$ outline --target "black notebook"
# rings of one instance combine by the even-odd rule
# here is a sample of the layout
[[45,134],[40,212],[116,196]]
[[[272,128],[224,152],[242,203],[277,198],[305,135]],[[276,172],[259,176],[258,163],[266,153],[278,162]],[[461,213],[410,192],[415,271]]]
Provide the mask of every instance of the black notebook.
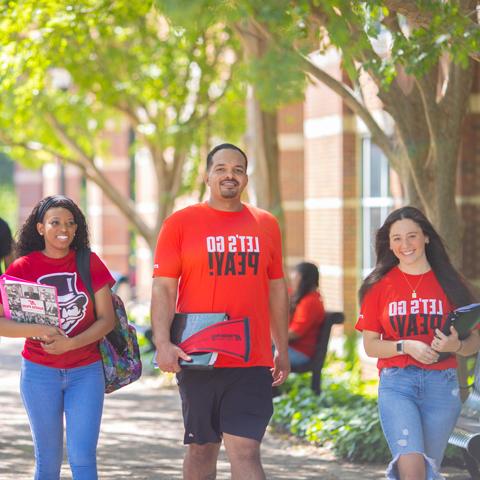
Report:
[[442,331],[448,336],[450,333],[450,326],[454,326],[458,333],[461,340],[465,339],[480,321],[480,303],[475,303],[458,308],[449,314],[448,318]]
[[[228,320],[228,315],[224,313],[176,313],[172,323],[170,332],[171,342],[177,345],[181,343],[197,332],[216,323]],[[193,359],[189,362],[184,360],[180,360],[180,366],[185,368],[208,369],[213,368],[215,362],[218,356],[218,352],[208,352],[204,353],[197,353],[188,355]]]
[[[471,331],[476,327],[480,320],[480,303],[474,303],[456,309],[449,314],[442,331],[445,335],[451,335],[450,327],[454,326],[458,333],[459,339],[463,340],[468,337]],[[452,353],[448,352],[441,352],[438,360],[442,360],[448,357]]]

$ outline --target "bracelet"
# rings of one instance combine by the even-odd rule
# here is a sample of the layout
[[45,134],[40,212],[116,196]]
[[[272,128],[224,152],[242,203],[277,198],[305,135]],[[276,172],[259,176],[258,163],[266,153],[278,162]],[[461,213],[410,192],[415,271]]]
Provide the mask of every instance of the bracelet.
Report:
[[458,349],[454,351],[454,353],[458,353],[462,348],[463,346],[463,342],[461,339],[460,342],[459,348],[456,348]]

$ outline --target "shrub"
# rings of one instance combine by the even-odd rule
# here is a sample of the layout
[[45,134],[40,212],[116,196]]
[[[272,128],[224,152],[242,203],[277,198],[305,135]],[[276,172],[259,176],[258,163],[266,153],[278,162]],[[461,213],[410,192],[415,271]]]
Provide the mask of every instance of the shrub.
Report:
[[302,375],[292,375],[284,389],[285,393],[281,396],[274,399],[275,405],[275,410],[272,421],[274,427],[284,429],[297,436],[317,445],[329,445],[339,457],[353,461],[368,462],[385,462],[389,456],[388,450],[380,426],[376,408],[376,402],[373,398],[353,392],[343,383],[337,383],[326,377],[323,382],[323,393],[319,396],[312,395],[309,384],[309,374]]

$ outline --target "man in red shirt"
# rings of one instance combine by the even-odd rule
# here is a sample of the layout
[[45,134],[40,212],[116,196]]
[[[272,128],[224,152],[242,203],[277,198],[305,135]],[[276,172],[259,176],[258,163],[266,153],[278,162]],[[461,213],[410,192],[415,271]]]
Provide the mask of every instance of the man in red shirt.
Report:
[[[188,207],[173,214],[165,221],[159,234],[155,256],[151,317],[158,364],[163,371],[176,372],[182,401],[185,430],[184,442],[188,447],[184,462],[184,480],[197,480],[215,478],[217,457],[222,438],[231,464],[232,479],[264,480],[265,476],[260,459],[260,443],[272,413],[271,388],[284,382],[290,370],[288,358],[288,301],[282,266],[281,238],[278,223],[271,214],[241,202],[241,195],[247,184],[247,159],[242,150],[231,144],[220,144],[208,154],[205,181],[210,190],[208,202]],[[247,362],[219,354],[213,370],[179,369],[179,359],[189,360],[188,355],[170,342],[170,327],[175,311],[184,313],[225,312],[231,318],[250,317],[251,356]],[[277,348],[272,362],[271,338]]]

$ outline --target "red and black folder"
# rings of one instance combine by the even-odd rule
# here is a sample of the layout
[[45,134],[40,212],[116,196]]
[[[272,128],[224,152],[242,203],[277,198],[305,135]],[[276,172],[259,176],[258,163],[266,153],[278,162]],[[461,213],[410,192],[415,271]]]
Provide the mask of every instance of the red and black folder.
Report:
[[171,328],[171,341],[192,357],[192,362],[180,361],[181,367],[200,368],[213,368],[218,353],[248,361],[250,350],[250,333],[249,318],[235,319],[229,319],[225,313],[176,313]]

